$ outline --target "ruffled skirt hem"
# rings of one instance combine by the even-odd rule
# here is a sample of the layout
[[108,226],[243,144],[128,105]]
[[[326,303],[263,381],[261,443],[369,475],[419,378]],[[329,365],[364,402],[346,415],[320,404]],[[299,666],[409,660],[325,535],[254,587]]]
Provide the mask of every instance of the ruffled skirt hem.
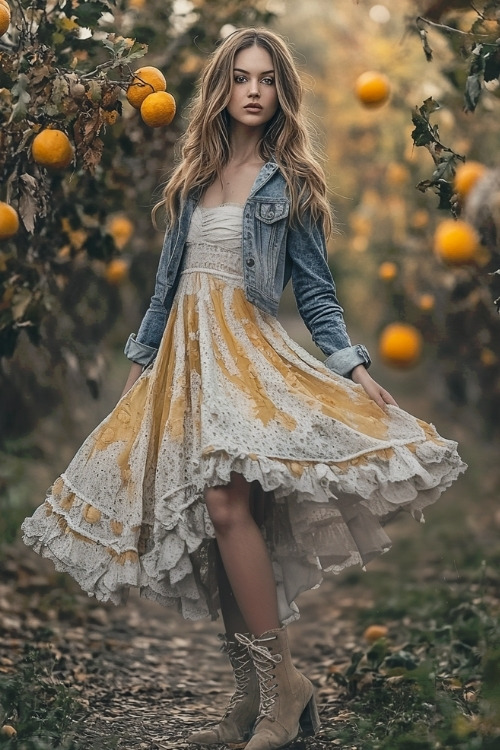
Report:
[[[204,488],[229,483],[232,471],[240,474],[259,491],[272,494],[272,501],[263,503],[262,530],[271,553],[276,581],[281,622],[288,623],[299,616],[295,600],[300,592],[319,586],[325,572],[339,573],[351,565],[364,565],[390,548],[391,542],[382,525],[402,509],[423,522],[422,510],[437,499],[464,469],[453,442],[441,440],[440,444],[434,444],[431,458],[428,444],[391,446],[390,457],[370,455],[353,467],[339,466],[331,462],[303,462],[289,459],[251,456],[214,448],[200,460],[197,485],[181,486],[156,502],[154,517],[147,523],[129,527],[105,515],[63,475],[54,485],[44,504],[23,523],[24,541],[38,553],[52,560],[57,570],[69,573],[84,591],[102,601],[123,603],[131,586],[139,588],[141,595],[165,606],[174,606],[187,619],[199,619],[207,616],[218,617],[218,603],[213,554],[214,529],[203,500]],[[424,450],[426,454],[426,468],[421,466],[419,455]],[[173,514],[171,509],[180,505],[183,511]]]

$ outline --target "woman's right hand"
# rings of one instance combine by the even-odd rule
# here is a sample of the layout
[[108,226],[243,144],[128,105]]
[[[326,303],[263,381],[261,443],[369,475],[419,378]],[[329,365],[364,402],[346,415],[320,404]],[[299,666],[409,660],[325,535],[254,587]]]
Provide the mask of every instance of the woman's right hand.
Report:
[[133,362],[126,382],[122,393],[120,399],[126,394],[139,378],[143,370],[143,366],[135,362]]

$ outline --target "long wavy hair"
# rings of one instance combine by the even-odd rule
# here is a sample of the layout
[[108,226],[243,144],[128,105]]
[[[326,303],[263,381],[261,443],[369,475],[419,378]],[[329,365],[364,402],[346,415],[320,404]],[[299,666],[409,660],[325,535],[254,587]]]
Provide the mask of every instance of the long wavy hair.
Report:
[[223,40],[209,58],[190,108],[189,124],[182,140],[182,160],[173,172],[163,192],[163,199],[153,207],[153,221],[158,208],[164,205],[168,224],[172,225],[178,214],[180,206],[193,188],[205,189],[219,178],[231,155],[230,119],[226,109],[231,97],[234,76],[233,71],[235,57],[239,51],[256,45],[268,51],[273,61],[278,100],[278,110],[267,124],[258,146],[260,156],[265,162],[274,157],[286,182],[291,205],[291,221],[300,221],[305,212],[310,212],[313,222],[320,222],[327,238],[332,230],[332,218],[327,196],[325,174],[317,159],[303,109],[304,89],[293,58],[285,42],[278,34],[263,28],[247,28],[235,31]]

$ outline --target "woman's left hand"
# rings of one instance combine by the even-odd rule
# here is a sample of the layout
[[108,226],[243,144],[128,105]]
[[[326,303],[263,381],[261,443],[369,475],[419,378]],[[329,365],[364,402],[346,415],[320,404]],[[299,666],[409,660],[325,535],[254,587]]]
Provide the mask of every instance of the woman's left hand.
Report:
[[361,384],[368,396],[375,401],[380,408],[385,408],[387,404],[398,406],[397,403],[390,393],[379,385],[371,376],[363,365],[358,365],[352,370],[351,377],[355,383]]

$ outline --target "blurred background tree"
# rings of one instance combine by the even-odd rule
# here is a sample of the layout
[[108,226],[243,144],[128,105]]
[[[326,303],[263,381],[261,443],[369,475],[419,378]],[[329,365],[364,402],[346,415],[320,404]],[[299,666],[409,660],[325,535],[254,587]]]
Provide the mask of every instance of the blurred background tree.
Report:
[[[424,378],[427,390],[441,410],[475,428],[476,433],[488,437],[498,433],[500,406],[500,359],[497,345],[500,322],[494,302],[500,291],[498,277],[500,183],[497,152],[498,145],[500,50],[500,2],[369,2],[330,4],[317,0],[306,5],[289,1],[278,23],[293,40],[312,77],[311,109],[318,114],[318,129],[327,157],[340,234],[333,239],[331,260],[349,316],[379,349],[379,365],[388,364],[381,375],[404,389]],[[467,168],[459,187],[454,183],[455,170],[465,163]],[[299,31],[308,23],[307,40]]]
[[[497,434],[500,393],[499,320],[493,301],[498,295],[498,200],[497,156],[499,2],[409,2],[361,0],[334,5],[326,0],[258,0],[107,1],[0,0],[11,19],[0,41],[0,199],[18,210],[21,225],[16,235],[0,241],[0,443],[12,467],[14,455],[57,455],[61,429],[69,435],[88,409],[87,385],[96,397],[130,330],[135,330],[149,299],[162,238],[152,225],[149,213],[175,160],[175,145],[184,127],[186,104],[208,53],[220,37],[237,26],[253,24],[271,25],[290,39],[309,88],[308,105],[325,153],[339,231],[331,243],[331,263],[353,336],[369,342],[376,353],[374,371],[390,387],[426,405],[431,397],[440,413],[474,427],[475,434],[490,437]],[[177,116],[167,128],[149,128],[124,96],[135,69],[146,64],[160,68],[177,103]],[[66,168],[51,172],[35,162],[31,148],[36,135],[49,126],[67,133],[75,156]],[[454,171],[465,162],[480,165],[475,186],[462,193],[454,186]],[[472,239],[467,233],[447,235],[441,224],[455,215],[472,227]],[[35,427],[44,416],[55,425],[52,438]],[[444,235],[444,251],[434,252],[437,226]]]

